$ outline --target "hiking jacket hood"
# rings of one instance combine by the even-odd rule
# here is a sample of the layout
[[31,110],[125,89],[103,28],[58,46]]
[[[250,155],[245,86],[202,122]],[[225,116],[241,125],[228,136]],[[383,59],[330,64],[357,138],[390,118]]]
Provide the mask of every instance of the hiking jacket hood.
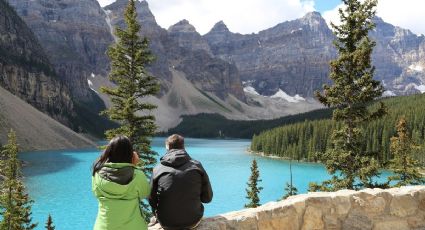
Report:
[[103,167],[92,177],[92,191],[99,202],[98,213],[95,224],[94,230],[114,230],[118,229],[123,230],[139,230],[148,229],[139,207],[139,201],[149,195],[150,189],[147,179],[143,172],[135,168],[132,164],[126,163],[105,163]]
[[204,211],[203,203],[208,203],[212,200],[213,194],[210,182],[207,174],[200,162],[194,160],[188,155],[184,149],[174,149],[169,151],[161,158],[160,163],[154,168],[151,183],[152,189],[149,201],[156,216],[161,225],[170,229],[180,229],[192,226],[196,224],[202,218]]

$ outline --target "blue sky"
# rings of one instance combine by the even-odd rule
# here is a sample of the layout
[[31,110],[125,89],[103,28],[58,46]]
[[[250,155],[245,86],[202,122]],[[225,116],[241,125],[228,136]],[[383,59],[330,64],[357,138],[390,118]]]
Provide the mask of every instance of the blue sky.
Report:
[[319,12],[324,13],[322,12],[328,11],[333,9],[340,4],[341,4],[341,0],[315,0],[315,9]]
[[[320,12],[327,22],[339,20],[337,10],[343,1],[339,0],[147,0],[151,10],[155,16],[158,23],[163,28],[167,28],[183,19],[187,19],[197,30],[200,34],[205,34],[213,27],[215,23],[222,20],[228,27],[230,31],[244,34],[255,33],[274,26],[282,22],[299,18],[312,11],[316,11]],[[417,34],[425,34],[425,16],[424,12],[425,6],[425,0],[380,0],[377,9],[377,14],[387,22],[400,27],[408,29]],[[104,6],[116,0],[98,0],[101,5]]]

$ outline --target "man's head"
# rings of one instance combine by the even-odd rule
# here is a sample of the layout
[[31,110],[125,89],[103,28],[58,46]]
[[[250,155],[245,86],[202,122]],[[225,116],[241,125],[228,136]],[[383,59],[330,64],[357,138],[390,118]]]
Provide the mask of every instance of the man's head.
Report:
[[177,134],[173,134],[167,138],[165,143],[166,147],[167,150],[178,149],[184,149],[184,138],[181,136]]

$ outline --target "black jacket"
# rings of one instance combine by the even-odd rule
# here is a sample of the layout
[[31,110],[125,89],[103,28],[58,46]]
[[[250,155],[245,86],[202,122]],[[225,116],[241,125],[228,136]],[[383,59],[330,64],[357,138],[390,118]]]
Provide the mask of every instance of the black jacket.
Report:
[[152,190],[149,202],[158,220],[163,227],[174,229],[183,229],[194,225],[202,218],[204,210],[203,203],[208,203],[212,200],[213,194],[208,175],[199,161],[194,160],[182,149],[174,149],[169,151],[161,158],[160,163],[154,168],[151,183]]

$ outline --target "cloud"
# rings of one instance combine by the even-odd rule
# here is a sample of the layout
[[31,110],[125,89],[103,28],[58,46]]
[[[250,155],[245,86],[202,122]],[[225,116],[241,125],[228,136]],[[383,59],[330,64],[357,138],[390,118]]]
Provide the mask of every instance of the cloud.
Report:
[[148,0],[151,9],[155,16],[157,21],[162,27],[166,28],[183,19],[187,19],[190,23],[194,25],[201,34],[207,33],[217,21],[223,20],[231,31],[246,34],[260,31],[266,29],[284,21],[298,18],[304,16],[306,13],[314,10],[314,2],[311,0]]
[[[380,0],[378,4],[377,15],[383,19],[384,21],[403,28],[408,29],[417,34],[425,34],[425,16],[424,12],[425,6],[425,0],[406,0],[402,1],[392,0]],[[339,23],[338,9],[343,5],[339,5],[332,10],[324,12],[323,16],[328,23],[331,21],[335,23]]]

